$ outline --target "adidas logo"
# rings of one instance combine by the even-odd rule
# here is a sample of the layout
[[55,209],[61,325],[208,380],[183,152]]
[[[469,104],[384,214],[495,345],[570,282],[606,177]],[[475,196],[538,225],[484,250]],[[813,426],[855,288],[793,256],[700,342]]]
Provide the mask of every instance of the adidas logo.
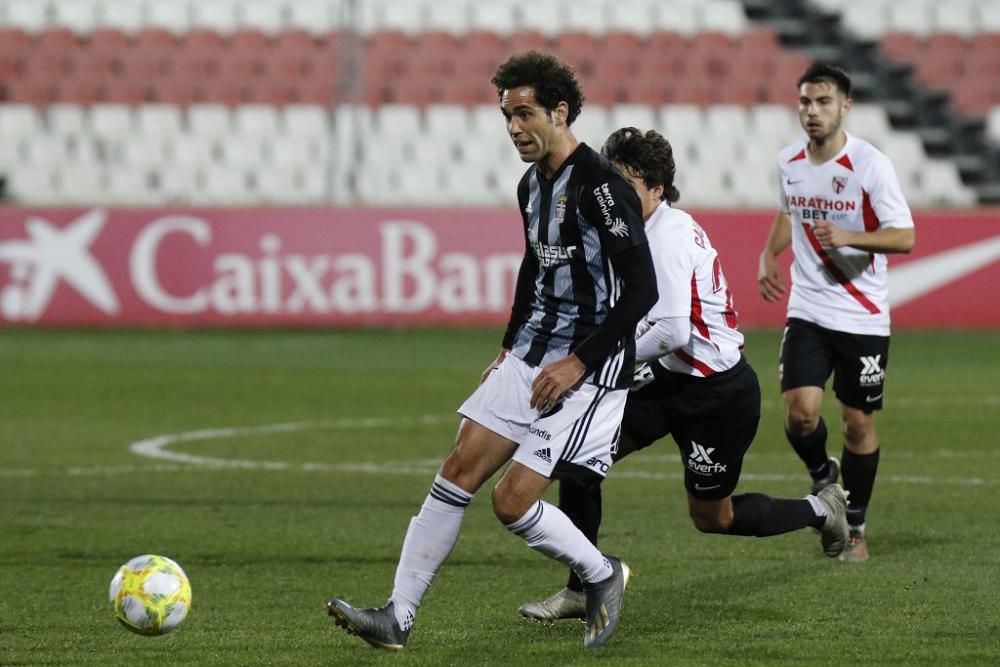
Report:
[[533,451],[533,455],[539,458],[547,463],[551,463],[551,453],[550,448],[544,448]]

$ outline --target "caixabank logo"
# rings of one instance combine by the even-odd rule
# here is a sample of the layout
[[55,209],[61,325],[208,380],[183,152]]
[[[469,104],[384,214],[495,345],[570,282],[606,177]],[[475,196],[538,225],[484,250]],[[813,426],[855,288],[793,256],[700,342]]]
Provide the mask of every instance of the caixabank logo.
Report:
[[341,323],[434,323],[456,318],[495,318],[508,309],[521,255],[489,246],[482,239],[454,238],[456,228],[468,237],[475,233],[470,226],[440,225],[431,217],[420,219],[385,218],[370,210],[291,212],[288,217],[257,210],[93,210],[77,213],[68,210],[22,211],[0,210],[0,321],[12,324],[96,325],[188,324],[192,325]]
[[8,265],[9,280],[0,288],[0,316],[11,322],[34,322],[46,312],[57,288],[63,283],[94,307],[109,316],[115,316],[120,310],[119,300],[102,266],[91,253],[90,248],[105,224],[107,217],[103,210],[93,210],[82,215],[61,229],[42,217],[31,216],[25,221],[26,238],[0,241],[0,262]]

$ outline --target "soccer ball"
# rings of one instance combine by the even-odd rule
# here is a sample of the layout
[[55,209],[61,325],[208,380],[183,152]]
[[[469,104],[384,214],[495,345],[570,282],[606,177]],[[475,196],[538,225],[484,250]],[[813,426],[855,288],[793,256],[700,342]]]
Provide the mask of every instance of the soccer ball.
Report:
[[159,555],[141,555],[130,560],[120,568],[111,580],[109,591],[110,605],[115,618],[131,631],[143,635],[162,635],[176,628],[186,616],[191,606],[192,594],[190,583],[182,568],[173,560]]

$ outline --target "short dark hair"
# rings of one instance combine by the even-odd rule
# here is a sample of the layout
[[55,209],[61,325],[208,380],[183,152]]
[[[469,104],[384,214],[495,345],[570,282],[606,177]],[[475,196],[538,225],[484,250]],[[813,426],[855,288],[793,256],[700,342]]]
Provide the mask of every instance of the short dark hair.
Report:
[[635,127],[624,127],[609,135],[600,152],[608,159],[622,165],[636,176],[641,177],[647,189],[662,185],[664,189],[661,199],[672,203],[678,201],[680,196],[674,184],[676,169],[671,145],[667,139],[652,129],[644,134]]
[[534,87],[536,101],[549,111],[553,111],[560,102],[566,102],[568,106],[567,125],[571,125],[579,114],[584,102],[584,97],[574,71],[570,66],[554,56],[537,52],[533,50],[514,54],[498,67],[491,81],[497,90],[498,97],[502,97],[503,91],[524,86]]
[[818,62],[812,64],[798,80],[797,85],[799,88],[804,83],[831,83],[848,98],[851,96],[851,90],[852,86],[850,78],[844,69],[838,66],[826,63]]

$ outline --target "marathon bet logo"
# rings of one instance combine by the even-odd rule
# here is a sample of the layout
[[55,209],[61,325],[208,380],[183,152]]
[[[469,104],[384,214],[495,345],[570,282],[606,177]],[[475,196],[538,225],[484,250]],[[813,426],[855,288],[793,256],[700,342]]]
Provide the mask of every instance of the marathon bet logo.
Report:
[[859,382],[861,386],[876,386],[882,383],[885,378],[885,373],[880,364],[881,354],[871,356],[861,356],[859,359],[862,365]]
[[720,463],[714,462],[710,456],[715,449],[711,447],[707,448],[693,441],[692,442],[692,451],[687,462],[688,467],[694,474],[705,475],[716,473],[726,472],[726,466]]
[[108,315],[118,314],[120,308],[118,300],[109,280],[100,264],[88,250],[106,223],[106,213],[100,210],[93,210],[84,214],[62,229],[37,216],[30,216],[25,223],[28,239],[15,239],[0,243],[0,262],[10,264],[10,281],[0,291],[0,318],[10,321],[35,321],[45,313],[60,282],[65,282],[95,307]]

